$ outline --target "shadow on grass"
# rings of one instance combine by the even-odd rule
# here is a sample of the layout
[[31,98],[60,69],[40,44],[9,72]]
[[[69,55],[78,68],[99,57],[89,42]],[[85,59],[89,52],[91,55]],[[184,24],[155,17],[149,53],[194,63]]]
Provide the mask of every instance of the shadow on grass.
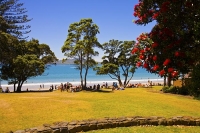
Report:
[[16,92],[9,92],[12,93],[36,93],[49,92],[53,92],[49,90],[28,90],[30,91],[26,91]]
[[82,91],[89,92],[94,92],[107,93],[113,93],[113,91],[108,89],[107,90],[103,89],[97,90],[89,89],[85,89]]

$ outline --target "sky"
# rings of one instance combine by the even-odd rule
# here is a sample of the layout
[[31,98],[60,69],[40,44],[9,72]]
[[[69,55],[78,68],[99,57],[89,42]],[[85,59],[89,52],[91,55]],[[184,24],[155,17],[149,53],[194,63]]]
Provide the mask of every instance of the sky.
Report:
[[[29,36],[29,40],[33,38],[38,39],[40,43],[44,43],[50,46],[51,49],[55,54],[58,59],[62,59],[66,57],[64,55],[61,51],[61,47],[63,46],[68,34],[68,29],[70,25],[75,22],[79,22],[82,19],[87,18],[91,18],[95,24],[99,27],[100,34],[97,34],[98,41],[102,44],[109,41],[113,39],[123,41],[128,41],[135,40],[142,33],[151,31],[154,24],[149,24],[145,26],[139,26],[132,22],[132,21],[137,19],[133,15],[134,9],[133,11],[134,5],[138,3],[138,0],[19,0],[19,2],[24,3],[23,7],[29,12],[25,13],[33,20],[28,23],[31,27],[31,32],[27,35]],[[103,50],[95,49],[99,51],[99,56],[94,59],[100,62],[103,55]]]

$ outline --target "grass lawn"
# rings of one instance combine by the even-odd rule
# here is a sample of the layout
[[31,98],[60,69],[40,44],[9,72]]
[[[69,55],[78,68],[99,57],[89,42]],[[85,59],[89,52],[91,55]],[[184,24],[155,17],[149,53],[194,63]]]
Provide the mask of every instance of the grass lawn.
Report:
[[[187,116],[200,117],[200,101],[194,99],[190,97],[170,94],[163,94],[158,91],[162,88],[160,87],[156,87],[152,88],[133,88],[127,89],[123,91],[119,91],[111,92],[110,90],[106,90],[102,92],[95,92],[85,91],[73,93],[64,92],[56,91],[52,92],[34,93],[0,93],[0,133],[7,132],[11,130],[14,131],[43,125],[45,123],[53,124],[53,122],[62,121],[80,120],[92,118],[114,117],[129,116],[163,116],[167,118],[174,116]],[[158,127],[138,127],[120,128],[97,131],[91,131],[91,133],[109,132],[113,133],[118,132],[118,133],[131,132],[153,132],[158,133],[162,132],[166,133],[175,132],[181,132],[186,133],[190,132],[195,133],[200,132],[200,127],[164,127],[160,126]]]

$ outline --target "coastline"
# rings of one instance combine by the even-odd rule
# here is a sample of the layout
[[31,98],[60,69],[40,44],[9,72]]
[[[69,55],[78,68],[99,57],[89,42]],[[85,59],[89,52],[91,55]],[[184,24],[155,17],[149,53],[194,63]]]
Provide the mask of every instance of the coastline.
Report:
[[[29,92],[31,90],[49,90],[52,85],[55,86],[57,86],[61,84],[62,83],[64,84],[65,82],[48,82],[46,83],[24,83],[22,87],[22,91],[26,91],[28,87]],[[129,84],[138,84],[136,83],[146,84],[149,82],[147,81],[152,81],[153,84],[158,84],[158,83],[162,84],[163,83],[163,79],[161,78],[157,79],[144,79],[134,80],[130,80]],[[87,84],[87,86],[93,86],[94,84],[98,85],[97,84],[103,85],[106,81],[108,84],[108,85],[112,85],[114,83],[112,82],[117,82],[116,80],[104,81],[89,81],[88,79]],[[9,85],[3,84],[1,85],[4,91],[5,90],[7,86],[9,88],[10,92],[13,92],[14,88],[13,85]],[[73,84],[72,85],[76,86],[82,84],[79,82],[75,82],[76,81],[72,82],[69,82]],[[40,85],[45,86],[41,88],[40,89]],[[123,83],[123,80],[122,81]]]

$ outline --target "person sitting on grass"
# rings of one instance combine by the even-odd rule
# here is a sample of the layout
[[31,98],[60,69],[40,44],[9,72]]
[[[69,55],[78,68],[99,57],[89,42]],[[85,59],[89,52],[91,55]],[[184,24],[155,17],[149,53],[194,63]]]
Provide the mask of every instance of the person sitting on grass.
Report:
[[10,91],[8,87],[7,87],[5,91],[5,93],[9,93]]

